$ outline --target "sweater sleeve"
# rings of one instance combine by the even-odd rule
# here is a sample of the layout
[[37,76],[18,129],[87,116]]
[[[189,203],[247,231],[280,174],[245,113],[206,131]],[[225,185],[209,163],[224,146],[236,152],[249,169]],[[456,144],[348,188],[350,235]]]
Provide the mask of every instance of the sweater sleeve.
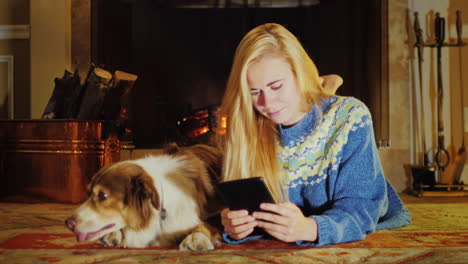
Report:
[[223,240],[227,243],[230,244],[240,244],[248,240],[255,239],[260,239],[265,237],[265,234],[251,234],[248,236],[242,239],[238,240],[231,238],[227,232],[223,232],[222,235]]
[[336,177],[330,177],[328,184],[331,202],[330,208],[319,215],[310,215],[317,223],[318,227],[318,238],[315,242],[301,241],[295,242],[299,245],[322,246],[332,244],[342,243],[364,239],[366,235],[374,232],[379,218],[386,209],[386,184],[375,142],[370,113],[364,105],[358,111],[364,111],[361,121],[354,124],[349,124],[353,127],[349,130],[347,141],[343,147],[341,158],[337,167]]

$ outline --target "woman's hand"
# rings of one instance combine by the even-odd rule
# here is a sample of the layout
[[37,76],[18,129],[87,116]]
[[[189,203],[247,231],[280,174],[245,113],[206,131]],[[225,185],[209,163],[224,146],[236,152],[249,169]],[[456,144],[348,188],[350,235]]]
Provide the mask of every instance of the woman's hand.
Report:
[[254,231],[254,229],[257,225],[257,221],[255,221],[255,218],[248,214],[247,210],[232,211],[227,208],[222,210],[221,214],[222,224],[224,227],[224,231],[229,234],[230,237],[237,240],[244,238]]
[[304,216],[299,208],[295,204],[288,202],[278,203],[280,204],[264,203],[259,207],[263,210],[269,212],[254,212],[253,217],[258,221],[257,226],[262,228],[269,234],[279,240],[286,242],[294,242],[300,240],[314,242],[317,238],[317,224],[315,220]]

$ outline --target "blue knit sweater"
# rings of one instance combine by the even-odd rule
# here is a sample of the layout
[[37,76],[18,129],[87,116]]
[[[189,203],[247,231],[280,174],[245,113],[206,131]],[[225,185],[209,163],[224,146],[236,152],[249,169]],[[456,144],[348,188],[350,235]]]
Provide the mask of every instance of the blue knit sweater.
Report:
[[[287,172],[285,186],[289,192],[289,199],[301,209],[304,215],[316,220],[318,227],[318,238],[315,242],[301,241],[295,241],[299,245],[320,246],[362,240],[377,229],[388,229],[408,225],[411,221],[410,215],[403,205],[397,194],[384,176],[375,142],[370,112],[363,103],[353,97],[329,97],[319,106],[314,106],[310,112],[297,124],[288,128],[278,127],[281,139],[279,158],[282,166]],[[234,240],[225,233],[223,237],[226,242],[235,244],[262,236],[250,236],[241,240]]]

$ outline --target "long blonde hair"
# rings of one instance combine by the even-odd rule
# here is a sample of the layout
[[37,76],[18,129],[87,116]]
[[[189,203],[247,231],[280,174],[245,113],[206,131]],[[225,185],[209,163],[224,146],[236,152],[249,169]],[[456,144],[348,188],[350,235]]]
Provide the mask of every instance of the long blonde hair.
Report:
[[281,25],[272,23],[268,23],[259,26],[248,32],[237,47],[226,89],[220,109],[220,115],[227,118],[227,130],[221,144],[224,149],[223,172],[223,181],[263,176],[276,201],[288,200],[283,194],[282,189],[284,176],[277,157],[277,146],[278,134],[275,123],[255,111],[253,107],[250,90],[247,80],[247,71],[249,66],[259,60],[267,54],[275,53],[281,56],[289,62],[303,99],[301,108],[308,112],[313,104],[318,104],[319,98],[326,95],[319,81],[319,76],[317,68],[300,43],[294,35]]

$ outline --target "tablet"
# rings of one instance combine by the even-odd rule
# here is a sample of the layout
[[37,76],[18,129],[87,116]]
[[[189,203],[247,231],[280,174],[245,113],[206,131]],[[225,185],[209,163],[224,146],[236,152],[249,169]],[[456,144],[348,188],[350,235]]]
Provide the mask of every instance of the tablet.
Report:
[[260,203],[276,203],[266,184],[263,177],[255,177],[253,178],[243,179],[231,181],[222,182],[217,185],[219,190],[227,205],[229,206],[230,210],[239,210],[246,209],[251,214],[256,211],[260,211]]

